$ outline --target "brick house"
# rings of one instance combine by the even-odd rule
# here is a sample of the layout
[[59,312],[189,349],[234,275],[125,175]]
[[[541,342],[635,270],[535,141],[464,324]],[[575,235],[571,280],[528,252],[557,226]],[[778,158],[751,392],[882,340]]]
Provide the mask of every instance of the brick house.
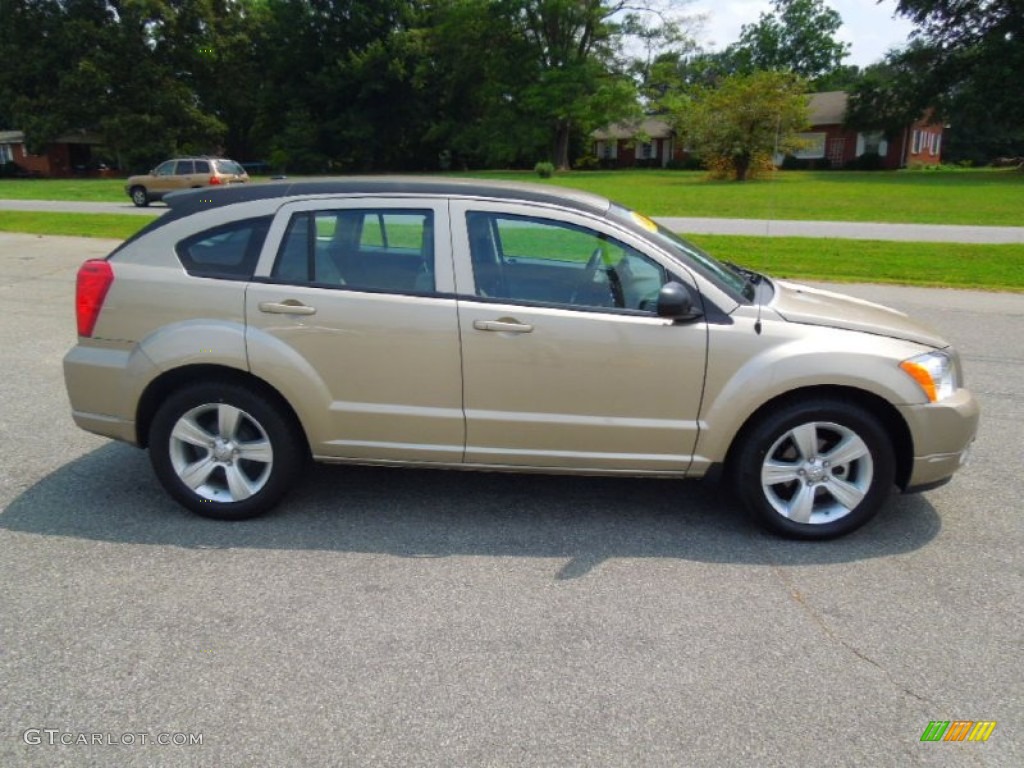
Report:
[[89,132],[72,133],[59,137],[53,142],[47,145],[44,152],[40,154],[30,153],[25,143],[24,133],[20,131],[8,130],[0,132],[0,165],[14,162],[20,169],[19,173],[27,175],[46,177],[69,177],[79,175],[105,175],[96,169],[92,154],[93,148],[102,144],[101,137],[97,134]]
[[[918,165],[935,165],[940,163],[943,125],[932,121],[928,115],[906,127],[897,136],[887,139],[882,131],[854,131],[843,126],[848,96],[844,91],[813,93],[809,97],[809,130],[800,134],[807,146],[793,155],[807,165],[819,168],[842,168],[867,154],[877,153],[881,168],[895,169]],[[673,160],[684,160],[688,154],[682,142],[666,120],[651,116],[641,120],[616,123],[592,133],[593,153],[605,167],[621,168],[636,167],[663,167]],[[775,160],[781,164],[784,158],[780,157]]]
[[674,131],[666,120],[656,117],[647,117],[640,120],[620,122],[592,132],[593,152],[603,166],[615,168],[642,167],[664,167],[669,161],[682,159],[685,155]]
[[811,162],[818,168],[841,168],[867,154],[876,153],[882,168],[895,169],[918,165],[935,165],[940,163],[943,125],[932,121],[929,114],[907,126],[895,136],[887,139],[882,131],[856,131],[843,126],[849,96],[843,90],[811,94],[809,100],[809,130],[800,134],[808,146],[793,154],[795,158]]

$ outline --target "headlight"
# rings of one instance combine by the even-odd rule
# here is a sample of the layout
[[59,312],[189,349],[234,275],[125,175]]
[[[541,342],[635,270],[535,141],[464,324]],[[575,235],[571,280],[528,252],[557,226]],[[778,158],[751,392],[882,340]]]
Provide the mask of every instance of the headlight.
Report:
[[917,382],[923,390],[930,402],[938,402],[952,395],[956,388],[956,375],[954,362],[950,356],[943,352],[933,351],[911,358],[900,363],[900,368]]

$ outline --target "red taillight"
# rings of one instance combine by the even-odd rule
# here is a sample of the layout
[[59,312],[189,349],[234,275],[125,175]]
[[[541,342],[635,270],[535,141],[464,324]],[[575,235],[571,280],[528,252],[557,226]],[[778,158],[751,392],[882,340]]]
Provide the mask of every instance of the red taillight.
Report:
[[78,271],[76,287],[76,311],[78,334],[87,337],[91,336],[107,293],[114,279],[112,267],[106,260],[95,259],[84,262]]
[[212,185],[218,185],[222,184],[222,182],[220,178],[216,176],[211,176],[209,180],[209,184]]

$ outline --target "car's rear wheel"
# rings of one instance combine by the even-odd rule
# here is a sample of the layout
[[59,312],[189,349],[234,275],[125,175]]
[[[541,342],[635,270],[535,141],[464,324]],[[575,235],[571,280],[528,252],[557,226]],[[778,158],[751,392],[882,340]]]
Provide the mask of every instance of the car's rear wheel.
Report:
[[155,414],[150,431],[149,445],[151,461],[158,478],[170,495],[191,511],[206,517],[236,520],[250,518],[266,512],[279,502],[297,478],[307,452],[301,434],[288,414],[269,400],[238,385],[210,383],[188,387],[169,397]]
[[145,188],[141,186],[133,186],[130,191],[130,195],[133,202],[137,207],[147,207],[150,201],[148,194]]
[[814,400],[767,412],[744,436],[733,463],[737,491],[745,506],[772,530],[787,536],[808,539],[827,539],[845,534],[863,525],[877,513],[893,489],[895,473],[894,451],[885,428],[873,414],[857,405],[837,400]]

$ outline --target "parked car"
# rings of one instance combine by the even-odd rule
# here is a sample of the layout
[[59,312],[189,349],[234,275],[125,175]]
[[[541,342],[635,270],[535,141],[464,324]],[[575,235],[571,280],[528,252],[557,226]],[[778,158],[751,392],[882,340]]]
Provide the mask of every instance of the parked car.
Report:
[[150,202],[162,200],[165,195],[178,190],[250,182],[250,177],[241,165],[232,160],[222,158],[200,157],[186,157],[166,160],[147,174],[130,176],[125,183],[125,191],[137,207],[147,207]]
[[77,283],[78,341],[63,363],[74,420],[85,430],[147,448],[156,474],[171,496],[193,512],[214,518],[243,519],[268,511],[297,482],[307,458],[342,463],[682,478],[724,473],[746,507],[776,532],[805,539],[838,536],[863,524],[883,506],[894,488],[910,493],[943,484],[965,462],[978,423],[978,406],[964,384],[958,355],[940,336],[893,309],[725,265],[636,212],[589,194],[550,187],[453,180],[372,178],[254,185],[169,195],[170,211],[107,256],[84,262]]

